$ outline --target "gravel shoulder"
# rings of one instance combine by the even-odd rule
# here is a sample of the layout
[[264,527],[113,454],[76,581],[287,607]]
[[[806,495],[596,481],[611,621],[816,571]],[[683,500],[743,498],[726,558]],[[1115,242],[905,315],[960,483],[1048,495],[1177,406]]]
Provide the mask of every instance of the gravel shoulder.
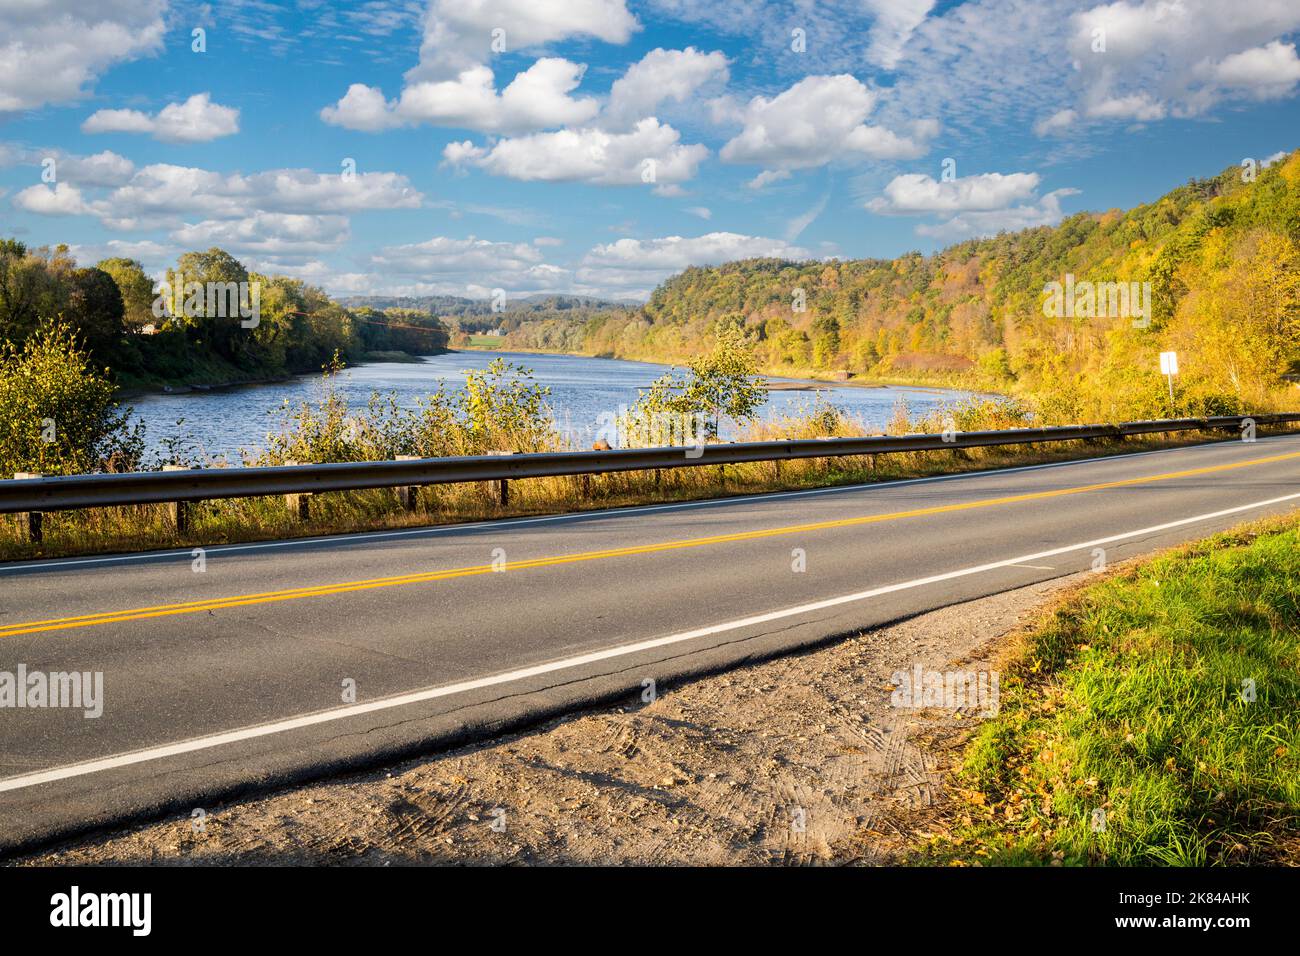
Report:
[[517,734],[362,774],[220,806],[198,808],[195,814],[82,840],[16,861],[17,865],[102,864],[244,865],[573,864],[717,865],[893,863],[944,828],[945,778],[981,717],[978,707],[913,709],[892,705],[895,672],[997,670],[997,661],[1014,636],[1087,575],[1074,575],[936,611],[825,647],[675,686],[658,686],[652,699],[566,717]]

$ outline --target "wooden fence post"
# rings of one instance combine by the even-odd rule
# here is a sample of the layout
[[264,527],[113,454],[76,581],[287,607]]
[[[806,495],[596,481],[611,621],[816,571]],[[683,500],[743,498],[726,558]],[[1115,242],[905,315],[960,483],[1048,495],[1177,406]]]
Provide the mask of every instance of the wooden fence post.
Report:
[[[292,518],[300,522],[308,522],[310,518],[310,493],[291,493],[285,495],[285,500]],[[296,466],[301,463],[296,460],[288,460],[283,463],[287,466]]]
[[[509,503],[509,480],[504,478],[494,482],[497,486],[497,495],[498,503],[501,508],[507,507]],[[490,451],[486,454],[493,456],[509,456],[517,453],[513,451]]]
[[[419,507],[421,486],[415,485],[401,486],[396,489],[402,506],[407,511],[416,511]],[[411,455],[398,455],[395,460],[402,461],[419,460],[419,456]]]
[[[16,516],[19,523],[19,532],[22,539],[31,543],[38,544],[43,541],[43,514],[37,511],[18,513]],[[43,477],[42,473],[26,472],[18,472],[13,475],[15,480],[38,479]]]
[[[190,527],[190,514],[191,502],[178,500],[166,504],[169,519],[174,531],[178,533],[186,533]],[[191,470],[185,466],[173,464],[163,465],[163,472],[187,471]]]

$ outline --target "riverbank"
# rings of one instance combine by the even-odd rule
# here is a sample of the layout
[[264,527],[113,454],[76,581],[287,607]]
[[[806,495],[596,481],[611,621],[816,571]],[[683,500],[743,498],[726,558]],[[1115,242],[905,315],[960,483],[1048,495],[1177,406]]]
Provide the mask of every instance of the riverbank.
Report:
[[[898,387],[941,390],[973,391],[990,396],[1004,394],[990,389],[970,375],[954,375],[880,376],[858,377],[855,373],[831,370],[784,366],[778,367],[760,367],[759,374],[773,378],[855,388],[875,388]],[[465,351],[494,352],[503,351],[516,353],[649,363],[683,367],[690,358],[684,357],[666,361],[660,357],[654,358],[632,354],[581,352],[535,349],[509,346],[508,339],[502,338],[497,345],[462,344],[456,347]],[[775,389],[795,390],[795,386],[777,385]]]
[[[320,375],[320,369],[284,370],[244,370],[210,357],[195,372],[175,377],[153,377],[125,376],[118,383],[116,395],[119,400],[127,400],[148,395],[180,395],[198,392],[210,392],[249,386],[281,384],[303,376]],[[446,354],[455,351],[449,348],[435,352],[418,354],[401,351],[377,351],[364,353],[360,359],[349,363],[349,367],[383,363],[419,364],[424,355]]]

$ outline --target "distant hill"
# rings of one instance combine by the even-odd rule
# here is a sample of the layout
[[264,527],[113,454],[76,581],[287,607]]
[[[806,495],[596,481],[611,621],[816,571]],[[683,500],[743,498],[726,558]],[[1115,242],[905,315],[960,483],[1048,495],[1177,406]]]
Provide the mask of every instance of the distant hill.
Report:
[[933,255],[909,254],[893,259],[805,261],[758,259],[687,270],[658,286],[645,307],[590,314],[580,325],[559,316],[521,323],[507,337],[509,347],[558,349],[636,358],[683,359],[708,349],[721,326],[742,327],[768,372],[846,372],[854,376],[968,383],[1031,398],[1043,418],[1061,421],[1167,415],[1171,411],[1157,361],[1161,350],[1180,353],[1177,411],[1212,414],[1299,404],[1300,392],[1282,376],[1300,371],[1300,152],[1251,177],[1235,166],[1211,178],[1193,181],[1135,209],[1075,214],[1054,227],[1041,227],[958,244]]
[[582,296],[547,294],[534,294],[520,297],[508,297],[500,311],[494,311],[491,300],[452,296],[350,296],[337,300],[347,307],[368,307],[376,309],[397,308],[424,311],[437,316],[449,317],[498,315],[505,313],[522,313],[529,314],[622,308],[641,304],[633,302],[622,302]]

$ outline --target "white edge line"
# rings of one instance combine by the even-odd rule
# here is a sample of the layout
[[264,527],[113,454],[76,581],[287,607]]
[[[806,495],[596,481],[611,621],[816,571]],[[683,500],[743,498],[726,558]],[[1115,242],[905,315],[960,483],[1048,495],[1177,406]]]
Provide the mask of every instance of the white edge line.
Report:
[[1024,563],[1299,499],[1300,492],[1061,547],[907,581],[630,644],[615,647],[493,675],[259,725],[0,780],[0,792],[8,792],[262,737],[509,683],[760,624],[826,609],[875,597]]
[[[329,544],[342,547],[358,542],[441,535],[488,528],[505,531],[523,525],[568,521],[595,520],[656,512],[685,510],[701,507],[724,507],[729,505],[860,491],[1019,473],[1157,455],[1232,444],[1230,439],[1171,448],[1129,452],[1107,456],[941,475],[876,483],[867,483],[660,504],[486,521],[400,530],[369,532],[209,547],[203,548],[208,556],[238,552]],[[96,564],[111,564],[142,560],[192,557],[193,548],[171,551],[153,551],[136,554],[61,559],[39,563],[13,563],[0,565],[0,576],[44,569],[60,569]],[[1284,434],[1263,437],[1252,445],[1282,440],[1295,436]]]

